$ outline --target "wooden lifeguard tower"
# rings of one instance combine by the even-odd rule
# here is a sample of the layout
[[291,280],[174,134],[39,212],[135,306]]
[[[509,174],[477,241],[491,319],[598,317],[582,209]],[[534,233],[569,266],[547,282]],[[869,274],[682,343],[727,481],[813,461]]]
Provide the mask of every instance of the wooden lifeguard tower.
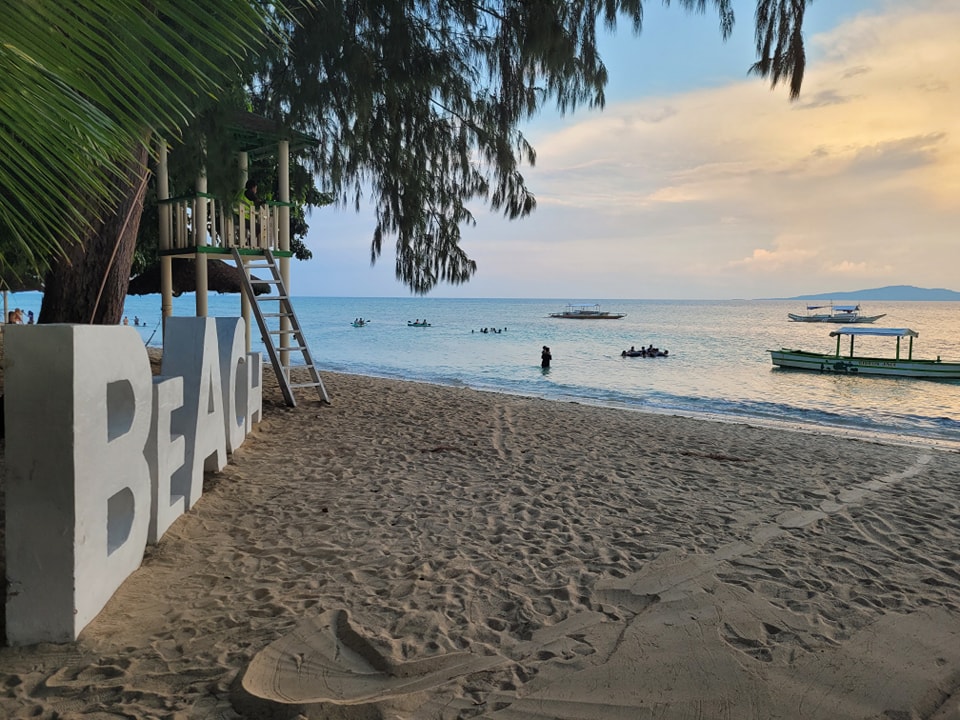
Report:
[[[243,182],[247,180],[250,159],[275,154],[278,165],[278,199],[255,205],[244,201],[224,202],[207,192],[206,173],[200,172],[194,193],[170,198],[167,145],[162,141],[158,150],[157,188],[159,211],[159,247],[161,278],[162,315],[164,319],[173,315],[172,259],[191,258],[195,264],[197,317],[208,316],[207,258],[232,259],[236,264],[242,282],[241,313],[245,321],[247,352],[251,347],[251,315],[255,318],[286,403],[295,407],[294,388],[316,387],[321,401],[330,402],[290,299],[290,191],[289,172],[291,151],[316,143],[314,139],[299,133],[285,131],[271,121],[248,113],[235,118],[229,129],[237,153]],[[250,273],[255,269],[265,269],[271,273],[270,279],[257,278],[256,283],[270,285],[272,293],[256,295]],[[311,377],[307,383],[291,383],[290,368],[305,366]],[[301,353],[304,365],[291,365],[291,353]]]

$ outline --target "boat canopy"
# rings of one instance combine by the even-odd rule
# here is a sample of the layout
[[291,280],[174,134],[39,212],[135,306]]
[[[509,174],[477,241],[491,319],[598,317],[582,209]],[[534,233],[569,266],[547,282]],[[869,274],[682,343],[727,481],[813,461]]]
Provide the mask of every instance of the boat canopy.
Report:
[[919,333],[908,328],[871,328],[859,327],[844,327],[830,332],[830,337],[845,335],[891,336],[900,337],[910,336],[911,337],[918,337]]
[[831,309],[837,312],[855,312],[860,310],[860,306],[858,304],[854,305],[834,305],[807,305],[806,308],[808,311],[822,309]]

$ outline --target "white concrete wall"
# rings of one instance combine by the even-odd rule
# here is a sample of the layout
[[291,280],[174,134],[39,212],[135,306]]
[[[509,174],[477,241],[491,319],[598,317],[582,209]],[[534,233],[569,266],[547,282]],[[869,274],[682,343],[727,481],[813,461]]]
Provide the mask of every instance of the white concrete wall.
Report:
[[219,471],[225,466],[227,459],[227,447],[224,433],[225,423],[216,319],[206,317],[171,317],[166,319],[161,376],[183,376],[183,405],[172,413],[171,431],[185,438],[185,463],[171,478],[172,493],[184,496],[187,511],[198,501],[202,493],[203,471]]
[[172,431],[172,413],[183,406],[183,377],[160,377],[153,378],[153,393],[154,409],[149,439],[144,451],[151,471],[151,498],[153,505],[148,533],[148,543],[156,544],[174,521],[186,512],[186,499],[183,494],[174,491],[171,482],[172,475],[185,465],[185,437]]
[[224,413],[226,449],[231,454],[243,443],[246,436],[246,399],[248,392],[249,375],[246,366],[246,336],[245,325],[242,318],[215,318],[216,328],[219,346],[219,357]]
[[5,331],[5,396],[7,493],[6,497],[7,635],[10,643],[73,640],[142,560],[150,518],[150,474],[144,452],[151,425],[152,371],[138,332],[128,327],[51,325],[43,326],[9,326]]
[[237,449],[262,413],[262,356],[245,352],[242,319],[168,318],[161,377],[153,377],[145,348],[137,331],[131,327],[64,325],[8,326],[4,332],[5,355],[7,638],[9,644],[71,641],[99,613],[118,587],[140,565],[147,542],[157,543],[173,522],[201,498],[204,470],[222,470],[229,450]]

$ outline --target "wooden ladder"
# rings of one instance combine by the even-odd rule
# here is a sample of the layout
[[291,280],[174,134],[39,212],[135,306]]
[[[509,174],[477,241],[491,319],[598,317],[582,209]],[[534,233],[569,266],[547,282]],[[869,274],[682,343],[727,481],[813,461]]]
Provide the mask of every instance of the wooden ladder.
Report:
[[[267,350],[287,406],[295,407],[297,403],[292,390],[299,388],[316,387],[321,401],[329,404],[329,398],[312,358],[304,335],[278,268],[276,260],[269,249],[263,249],[263,262],[245,263],[238,248],[233,248],[232,254],[242,278],[243,289],[257,320],[263,343]],[[304,383],[291,383],[289,374],[290,368],[301,366],[282,365],[281,352],[301,352],[311,380]],[[273,285],[277,294],[257,295],[250,275],[251,269],[269,269],[272,277],[268,279],[257,278],[256,282]],[[296,346],[276,348],[273,336],[293,338]],[[277,303],[276,312],[264,312],[261,303]],[[278,327],[274,329],[268,325],[267,319],[276,320]]]

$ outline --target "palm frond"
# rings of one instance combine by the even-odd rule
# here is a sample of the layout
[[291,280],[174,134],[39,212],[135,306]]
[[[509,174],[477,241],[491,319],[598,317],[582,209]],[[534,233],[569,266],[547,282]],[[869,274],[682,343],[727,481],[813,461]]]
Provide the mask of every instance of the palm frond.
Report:
[[255,3],[232,0],[158,0],[152,4],[119,0],[39,0],[17,4],[0,25],[0,141],[5,150],[0,156],[0,261],[9,253],[49,256],[82,236],[86,223],[120,192],[113,169],[152,131],[175,135],[193,113],[198,98],[212,96],[237,75],[239,63],[266,38],[263,10]]

